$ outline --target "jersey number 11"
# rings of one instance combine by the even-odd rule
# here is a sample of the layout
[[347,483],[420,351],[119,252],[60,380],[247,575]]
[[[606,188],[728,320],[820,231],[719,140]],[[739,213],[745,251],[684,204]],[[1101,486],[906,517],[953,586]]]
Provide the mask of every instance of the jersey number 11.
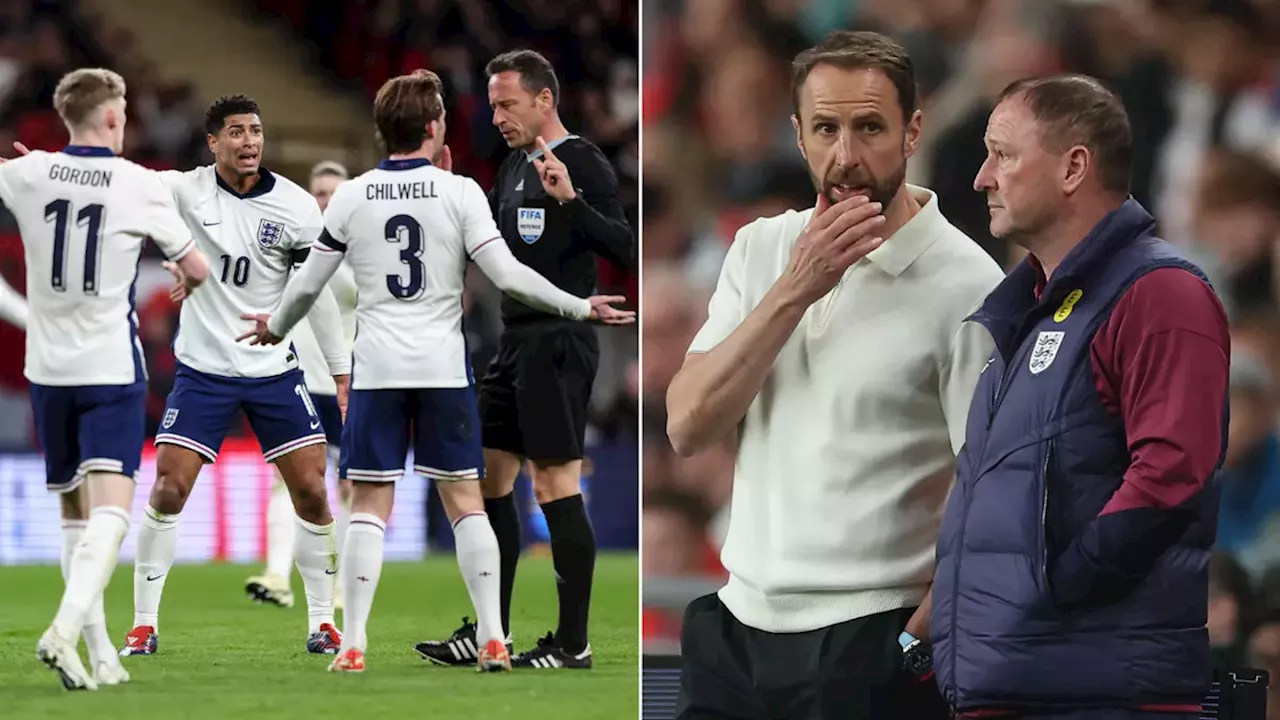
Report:
[[[96,295],[98,291],[99,272],[101,247],[100,243],[104,212],[104,206],[100,204],[90,204],[82,208],[75,215],[76,227],[86,227],[83,285],[83,292],[87,295]],[[69,226],[72,210],[70,201],[65,199],[51,201],[45,208],[45,221],[54,223],[54,239],[51,283],[55,291],[66,292],[67,248],[70,230]]]

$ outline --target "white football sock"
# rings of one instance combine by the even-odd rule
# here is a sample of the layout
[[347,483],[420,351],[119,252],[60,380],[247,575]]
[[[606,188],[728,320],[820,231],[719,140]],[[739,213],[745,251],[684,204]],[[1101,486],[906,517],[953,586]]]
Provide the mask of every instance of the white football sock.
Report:
[[334,625],[333,591],[337,568],[336,541],[334,523],[322,526],[297,518],[296,523],[300,529],[295,533],[294,554],[297,567],[302,578],[307,602],[309,633],[314,635],[323,623]]
[[64,584],[69,576],[69,571],[72,555],[84,532],[87,525],[87,520],[64,520],[62,522],[62,540],[60,565]]
[[382,569],[385,523],[375,515],[368,513],[352,513],[340,566],[344,598],[344,632],[341,650],[357,648],[363,651],[367,646],[367,624]]
[[[116,652],[111,642],[105,626],[105,615],[101,593],[87,611],[84,622],[83,637],[89,653],[91,667],[96,667],[99,661]],[[71,560],[75,547],[81,539],[87,525],[87,520],[67,520],[62,521],[62,552],[60,562],[64,584],[68,577]]]
[[477,645],[481,648],[491,639],[503,640],[500,607],[500,551],[496,536],[485,512],[477,512],[464,515],[455,522],[453,528],[455,539],[457,562],[472,601],[477,620]]
[[[340,499],[335,519],[336,531],[336,545],[339,559],[342,557],[346,534],[348,529],[351,510],[350,500],[344,501]],[[334,594],[336,607],[342,604],[342,586],[335,575]]]
[[[85,624],[83,630],[83,635],[92,668],[96,668],[99,662],[115,657],[117,651],[111,640],[106,624],[104,600],[104,592],[107,585],[98,593],[85,618]],[[113,572],[116,566],[114,562],[111,567]],[[107,580],[109,586],[110,573]]]
[[351,511],[350,500],[344,501],[340,499],[338,505],[335,517],[336,531],[336,539],[339,558],[341,557],[347,530],[349,526]]
[[290,580],[292,573],[293,559],[297,530],[297,518],[287,487],[278,479],[274,482],[267,509],[267,561],[266,572]]
[[134,627],[151,626],[158,632],[158,612],[164,587],[176,556],[176,527],[180,516],[161,513],[148,504],[138,536],[134,583]]
[[80,541],[76,545],[70,560],[64,594],[53,624],[56,633],[66,639],[76,639],[84,628],[86,617],[96,601],[100,607],[102,593],[117,562],[120,545],[129,529],[129,515],[123,508],[104,506],[93,509]]

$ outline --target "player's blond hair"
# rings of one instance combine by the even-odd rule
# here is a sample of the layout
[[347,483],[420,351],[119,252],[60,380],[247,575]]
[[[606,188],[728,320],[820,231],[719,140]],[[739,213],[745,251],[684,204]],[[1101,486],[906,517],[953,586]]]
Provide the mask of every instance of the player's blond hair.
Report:
[[326,160],[318,163],[313,167],[310,173],[310,179],[314,180],[319,177],[326,176],[335,176],[343,180],[349,179],[349,173],[344,165],[336,161]]
[[378,139],[388,154],[413,152],[419,149],[426,137],[426,124],[442,118],[444,110],[441,96],[443,86],[438,75],[428,70],[420,69],[409,74],[395,77],[387,81],[379,90],[374,100],[374,118]]
[[55,89],[53,101],[56,110],[65,123],[74,127],[82,126],[88,122],[94,113],[103,103],[125,97],[126,85],[122,76],[114,71],[103,68],[82,68],[63,75]]

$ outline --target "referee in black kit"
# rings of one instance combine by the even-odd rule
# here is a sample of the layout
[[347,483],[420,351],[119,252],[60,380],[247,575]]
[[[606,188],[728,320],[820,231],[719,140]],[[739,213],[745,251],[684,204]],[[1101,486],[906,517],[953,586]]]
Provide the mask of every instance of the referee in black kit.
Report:
[[[525,458],[533,462],[533,490],[547,521],[559,598],[559,626],[528,651],[513,656],[513,667],[588,669],[592,664],[587,629],[596,547],[580,486],[587,409],[600,354],[594,327],[542,313],[504,295],[501,308],[504,328],[498,352],[479,387],[485,469],[482,485],[486,510],[501,549],[501,617],[509,648],[511,594],[521,546],[521,530],[513,486]],[[515,257],[566,291],[584,297],[594,294],[598,255],[629,268],[634,265],[634,238],[618,196],[618,180],[608,160],[594,144],[567,131],[558,114],[559,83],[552,65],[535,51],[521,50],[498,55],[485,66],[493,120],[512,152],[503,163],[488,197],[499,229]],[[475,625],[467,620],[448,640],[419,642],[414,649],[429,661],[449,665],[474,664],[476,654]]]

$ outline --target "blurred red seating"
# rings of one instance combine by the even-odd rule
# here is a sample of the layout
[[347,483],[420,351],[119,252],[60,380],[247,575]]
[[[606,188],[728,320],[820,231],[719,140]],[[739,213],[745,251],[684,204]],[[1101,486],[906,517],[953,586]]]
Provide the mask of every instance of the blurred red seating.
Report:
[[69,139],[66,129],[56,112],[51,110],[34,110],[23,114],[17,121],[14,128],[17,140],[34,150],[54,151],[65,147]]

